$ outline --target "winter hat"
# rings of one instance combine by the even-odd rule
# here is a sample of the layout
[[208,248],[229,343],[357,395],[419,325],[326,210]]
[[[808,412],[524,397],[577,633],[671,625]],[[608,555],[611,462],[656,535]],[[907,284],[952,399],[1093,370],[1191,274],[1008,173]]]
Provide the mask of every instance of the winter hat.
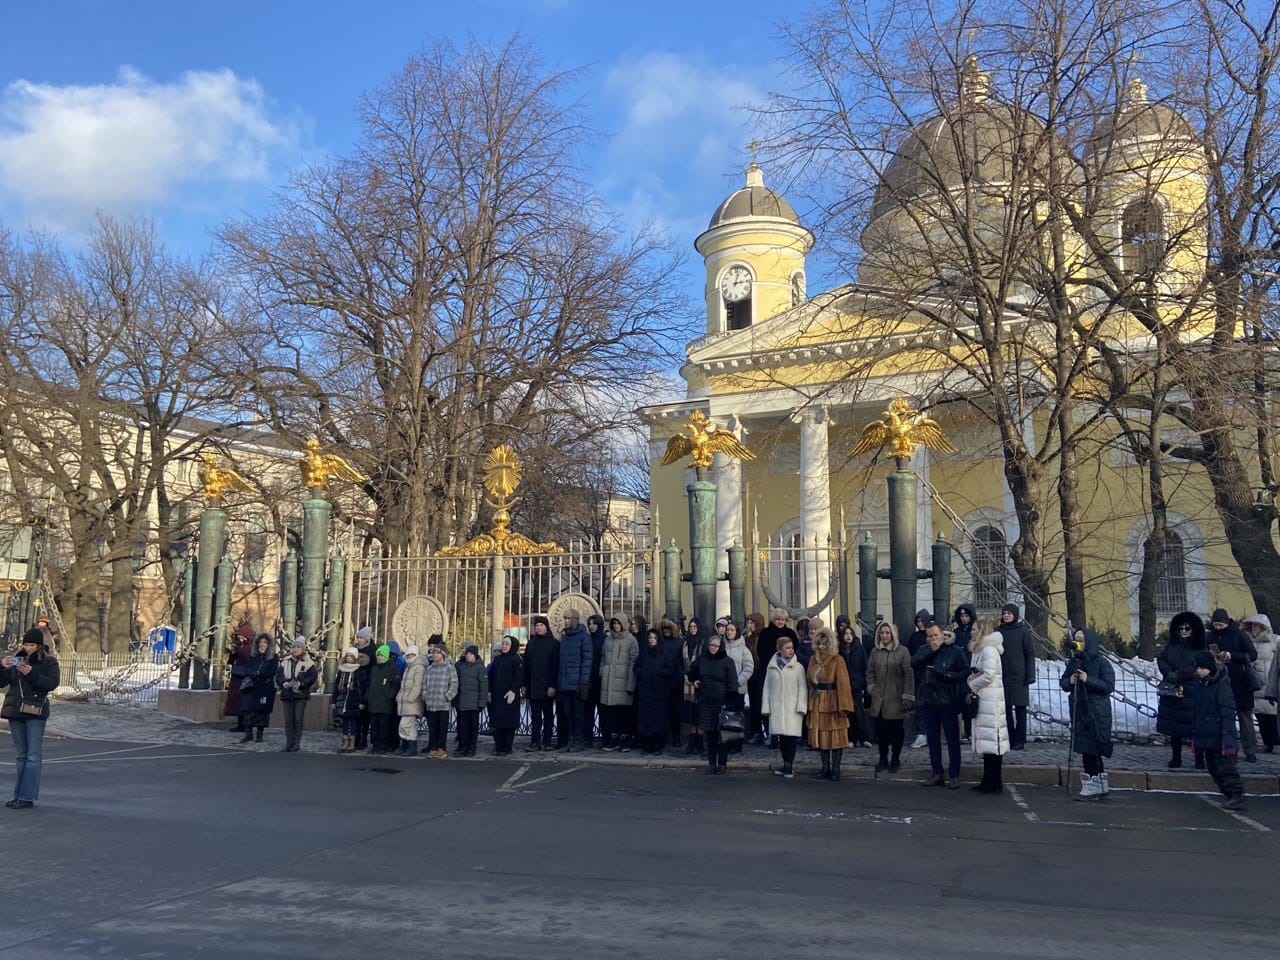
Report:
[[538,615],[533,618],[532,623],[533,626],[540,624],[550,629],[550,624],[548,619],[546,616]]
[[1196,654],[1194,662],[1196,668],[1204,668],[1213,671],[1217,667],[1217,662],[1213,654],[1208,651],[1201,651]]
[[373,640],[373,631],[371,627],[367,626],[360,628],[356,635],[356,639]]
[[291,649],[296,648],[303,648],[305,651],[306,645],[306,639],[301,635],[297,635],[291,644]]
[[355,657],[359,657],[359,652],[357,648],[353,646],[348,646],[343,653],[344,658],[347,656]]
[[411,656],[417,656],[419,653],[419,647],[415,645],[409,645],[405,651],[406,657]]
[[44,647],[44,636],[42,631],[38,627],[34,627],[24,632],[21,643],[31,643],[40,647]]
[[1230,616],[1224,608],[1218,608],[1213,611],[1210,620],[1211,623],[1222,623],[1230,625],[1232,621]]
[[386,644],[380,644],[375,651],[375,656],[387,659],[390,659],[390,647]]
[[715,622],[716,627],[726,626],[730,622],[730,618],[725,616],[720,616]]
[[468,653],[472,654],[478,658],[479,658],[479,647],[475,644],[468,644],[464,646],[463,652],[464,656]]
[[1017,605],[1013,603],[1006,603],[1001,607],[1001,612],[1008,612],[1012,614],[1015,621],[1019,619],[1019,609]]

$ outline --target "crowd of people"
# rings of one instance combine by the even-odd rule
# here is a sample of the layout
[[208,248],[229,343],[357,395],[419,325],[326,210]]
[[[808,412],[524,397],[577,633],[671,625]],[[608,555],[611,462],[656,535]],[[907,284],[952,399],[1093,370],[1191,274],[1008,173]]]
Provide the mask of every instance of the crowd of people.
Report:
[[[640,616],[605,619],[568,610],[558,638],[546,617],[535,617],[527,644],[505,636],[485,666],[474,644],[450,664],[441,643],[429,643],[425,659],[416,648],[378,643],[367,626],[343,655],[331,702],[341,752],[364,751],[445,757],[450,712],[457,716],[456,756],[475,756],[481,725],[494,740],[494,755],[510,755],[525,706],[530,720],[527,751],[600,749],[653,756],[671,750],[704,757],[708,774],[723,774],[744,740],[779,750],[773,774],[792,780],[800,742],[818,754],[817,779],[839,782],[843,751],[855,745],[877,748],[876,772],[897,772],[905,744],[928,749],[930,772],[923,785],[959,789],[963,746],[982,759],[983,774],[973,791],[1001,793],[1003,756],[1025,748],[1030,690],[1036,675],[1035,645],[1016,605],[1006,603],[995,622],[985,620],[966,602],[943,624],[924,608],[905,643],[889,621],[860,637],[848,617],[838,617],[833,630],[815,617],[792,624],[785,610],[747,616],[742,627],[724,616],[707,632],[695,616],[681,627],[665,617],[650,627]],[[1161,686],[1159,729],[1172,743],[1171,768],[1180,766],[1184,744],[1193,746],[1196,765],[1208,769],[1233,808],[1244,803],[1238,771],[1233,773],[1237,738],[1245,745],[1246,760],[1255,759],[1255,715],[1264,750],[1277,746],[1275,641],[1266,616],[1246,617],[1241,631],[1221,609],[1212,615],[1209,631],[1194,613],[1178,614],[1159,664],[1166,679],[1174,677],[1177,697]],[[1116,676],[1096,633],[1084,628],[1071,637],[1072,653],[1059,683],[1068,696],[1072,750],[1081,756],[1080,800],[1103,798],[1111,791],[1104,763],[1113,753],[1111,698]],[[274,695],[300,702],[315,683],[315,667],[300,644],[280,665],[270,661],[270,637],[260,635],[257,652],[246,647],[233,657],[232,672],[245,677],[237,730],[259,738]],[[1229,723],[1211,705],[1222,697],[1219,688],[1230,691],[1235,708]],[[289,720],[285,750],[297,749],[301,715]]]
[[[791,624],[785,610],[747,616],[743,628],[724,616],[708,631],[693,617],[682,628],[666,617],[650,627],[641,616],[604,618],[566,611],[558,638],[546,617],[535,617],[527,644],[505,635],[485,665],[476,644],[466,644],[458,661],[450,662],[441,638],[433,636],[425,651],[379,640],[365,625],[341,657],[329,702],[340,754],[362,750],[445,759],[451,714],[456,717],[455,756],[476,756],[483,725],[497,756],[512,754],[526,700],[530,724],[527,751],[600,749],[653,756],[670,749],[705,758],[707,774],[721,775],[746,740],[778,750],[772,774],[790,780],[801,741],[818,754],[817,779],[838,783],[844,749],[875,744],[877,772],[897,772],[909,735],[928,750],[930,772],[923,785],[959,789],[963,744],[984,764],[976,793],[1001,793],[1003,756],[1025,747],[1027,709],[1036,672],[1034,645],[1015,605],[1007,604],[995,623],[978,616],[971,604],[961,604],[945,626],[922,609],[905,644],[893,623],[883,621],[861,638],[847,617],[839,616],[833,630],[816,617]],[[1159,660],[1158,732],[1170,737],[1170,768],[1180,768],[1188,746],[1196,767],[1208,771],[1233,811],[1246,802],[1236,759],[1241,746],[1247,763],[1280,745],[1276,720],[1280,681],[1277,639],[1265,614],[1245,618],[1239,626],[1220,608],[1205,622],[1191,611],[1176,614]],[[320,668],[300,636],[278,657],[275,638],[244,627],[230,656],[226,706],[244,743],[261,740],[279,698],[284,715],[286,753],[300,749],[308,702],[320,683]],[[59,684],[57,651],[40,628],[26,632],[17,651],[0,659],[0,689],[18,760],[12,808],[31,808],[38,796],[48,696]],[[1110,790],[1104,763],[1113,753],[1111,698],[1116,676],[1094,630],[1075,630],[1060,686],[1069,696],[1071,749],[1082,757],[1081,800],[1104,798]]]

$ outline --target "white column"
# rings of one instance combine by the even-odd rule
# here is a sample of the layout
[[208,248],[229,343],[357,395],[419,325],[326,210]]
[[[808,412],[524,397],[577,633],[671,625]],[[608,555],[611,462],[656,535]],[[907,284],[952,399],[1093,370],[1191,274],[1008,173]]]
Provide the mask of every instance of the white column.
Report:
[[[825,407],[809,407],[798,414],[800,434],[800,516],[803,544],[807,550],[804,567],[805,605],[814,604],[828,590],[830,569],[827,553],[831,532],[831,503],[828,440],[828,412]],[[825,609],[818,613],[830,627],[835,624]]]
[[[716,452],[714,456],[714,470],[717,487],[717,571],[727,571],[728,557],[726,550],[737,541],[743,541],[743,467],[741,461]],[[716,583],[716,615],[728,615],[730,610],[729,584],[727,580]],[[734,433],[745,442],[745,432],[737,418],[729,415],[720,426]]]

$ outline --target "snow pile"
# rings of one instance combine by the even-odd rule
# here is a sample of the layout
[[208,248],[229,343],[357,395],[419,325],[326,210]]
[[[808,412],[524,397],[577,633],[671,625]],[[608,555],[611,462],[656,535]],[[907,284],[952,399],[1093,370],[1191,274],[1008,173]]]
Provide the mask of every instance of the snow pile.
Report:
[[[1117,684],[1112,697],[1113,715],[1113,733],[1116,737],[1146,739],[1155,735],[1157,696],[1154,681],[1159,677],[1156,662],[1134,658],[1113,664]],[[1066,665],[1059,661],[1037,660],[1037,680],[1031,688],[1028,737],[1065,738],[1069,721],[1068,694],[1061,690],[1059,683]]]

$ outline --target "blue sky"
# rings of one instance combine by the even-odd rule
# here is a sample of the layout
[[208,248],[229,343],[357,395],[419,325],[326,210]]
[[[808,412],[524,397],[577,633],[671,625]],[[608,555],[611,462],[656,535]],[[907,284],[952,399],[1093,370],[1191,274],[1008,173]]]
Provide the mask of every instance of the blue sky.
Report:
[[798,17],[806,8],[751,0],[655,0],[639,5],[596,0],[385,0],[373,3],[221,0],[206,3],[49,1],[9,5],[0,21],[0,222],[13,229],[33,225],[73,239],[91,223],[95,210],[154,215],[168,244],[197,255],[209,246],[208,230],[230,215],[263,210],[289,167],[329,153],[346,153],[357,135],[353,107],[359,93],[382,82],[431,37],[501,41],[517,29],[541,48],[551,66],[588,68],[581,88],[589,121],[604,137],[589,159],[587,175],[629,222],[657,221],[690,253],[690,287],[699,286],[700,270],[690,244],[722,197],[740,185],[752,131],[741,107],[786,83],[776,35],[780,9]]

